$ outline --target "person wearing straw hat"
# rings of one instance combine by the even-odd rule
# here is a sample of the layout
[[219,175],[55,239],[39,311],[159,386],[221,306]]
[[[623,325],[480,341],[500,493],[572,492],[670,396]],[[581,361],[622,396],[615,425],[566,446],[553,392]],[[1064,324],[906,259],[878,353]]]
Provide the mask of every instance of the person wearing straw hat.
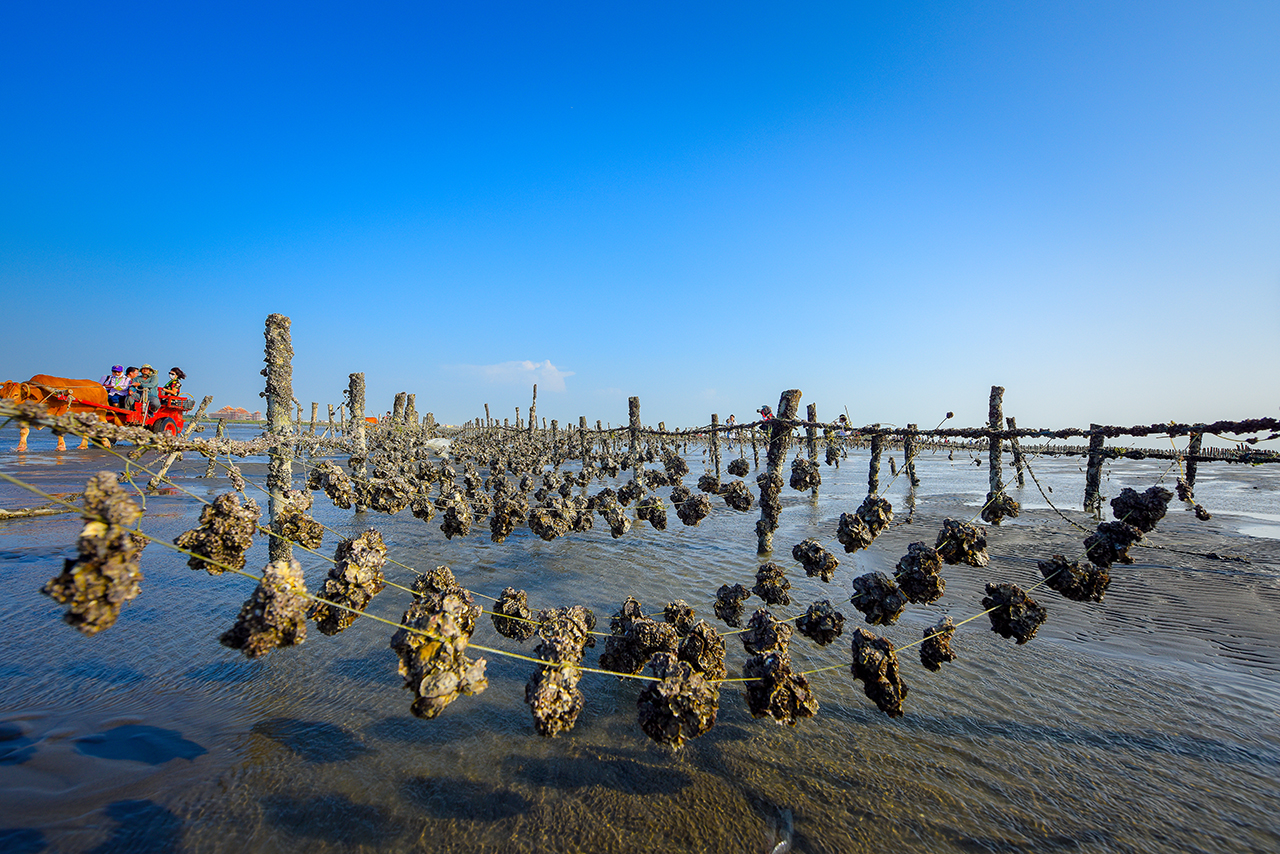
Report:
[[144,363],[141,367],[139,376],[133,380],[128,401],[130,405],[139,400],[147,400],[151,410],[159,409],[160,403],[158,393],[159,377],[154,367]]

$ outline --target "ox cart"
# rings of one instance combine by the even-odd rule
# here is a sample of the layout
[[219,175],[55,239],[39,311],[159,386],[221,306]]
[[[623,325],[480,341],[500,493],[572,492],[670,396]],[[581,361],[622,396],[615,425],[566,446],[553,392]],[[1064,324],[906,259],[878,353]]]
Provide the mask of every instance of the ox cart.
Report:
[[154,432],[175,436],[184,429],[184,413],[194,407],[194,399],[180,395],[168,395],[162,388],[159,392],[160,407],[153,412],[148,412],[148,402],[144,399],[135,402],[131,408],[123,408],[81,400],[75,401],[105,413],[113,413],[115,417],[108,416],[105,420],[129,426],[142,426]]

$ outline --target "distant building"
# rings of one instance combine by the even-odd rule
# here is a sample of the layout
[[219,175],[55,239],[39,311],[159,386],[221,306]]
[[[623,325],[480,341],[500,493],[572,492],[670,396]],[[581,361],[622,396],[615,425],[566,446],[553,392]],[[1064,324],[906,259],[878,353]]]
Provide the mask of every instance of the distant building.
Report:
[[260,413],[255,412],[251,413],[243,408],[226,406],[221,409],[210,414],[210,418],[217,420],[225,419],[234,421],[245,420],[260,420]]

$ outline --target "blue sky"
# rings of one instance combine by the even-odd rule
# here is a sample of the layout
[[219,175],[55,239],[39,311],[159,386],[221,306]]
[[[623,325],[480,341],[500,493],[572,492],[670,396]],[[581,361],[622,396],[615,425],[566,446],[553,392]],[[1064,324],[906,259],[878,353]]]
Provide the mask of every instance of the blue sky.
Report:
[[350,371],[366,372],[370,412],[387,410],[396,391],[410,391],[443,422],[526,409],[534,381],[544,417],[625,422],[627,396],[641,396],[644,421],[690,426],[735,413],[740,421],[793,386],[828,419],[847,408],[855,422],[934,424],[950,409],[960,426],[985,422],[988,387],[999,383],[1020,426],[1053,427],[1275,416],[1280,405],[1280,3],[570,4],[224,4],[9,4],[0,18],[0,284],[6,297],[0,380],[42,373],[97,378],[114,362],[184,367],[189,393],[256,409],[265,315],[278,311],[293,318],[295,393],[302,402],[339,403]]

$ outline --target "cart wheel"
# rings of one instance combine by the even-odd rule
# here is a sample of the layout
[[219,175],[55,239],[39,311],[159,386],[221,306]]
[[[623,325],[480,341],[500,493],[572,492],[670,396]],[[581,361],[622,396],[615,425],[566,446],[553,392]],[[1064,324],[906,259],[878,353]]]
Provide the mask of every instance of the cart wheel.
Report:
[[175,420],[169,417],[165,417],[156,420],[150,427],[153,432],[165,434],[171,436],[175,436],[178,432]]

